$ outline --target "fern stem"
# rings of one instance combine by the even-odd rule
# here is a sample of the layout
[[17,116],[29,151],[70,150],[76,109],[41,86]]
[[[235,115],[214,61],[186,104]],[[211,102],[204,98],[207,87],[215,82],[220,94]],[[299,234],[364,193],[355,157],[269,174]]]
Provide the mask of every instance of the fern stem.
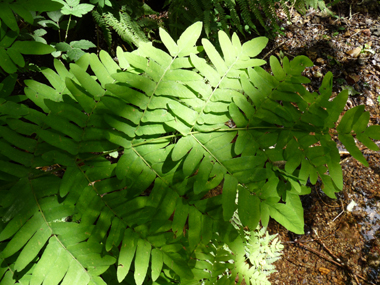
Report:
[[70,26],[71,18],[71,14],[70,14],[68,22],[66,31],[65,35],[65,39],[64,42],[66,42],[68,35],[68,31]]

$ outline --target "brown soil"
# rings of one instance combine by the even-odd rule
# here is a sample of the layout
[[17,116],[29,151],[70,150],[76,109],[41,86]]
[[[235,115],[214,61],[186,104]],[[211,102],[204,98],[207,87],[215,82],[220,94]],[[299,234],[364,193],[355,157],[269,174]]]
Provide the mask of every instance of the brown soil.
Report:
[[[270,280],[272,284],[380,284],[380,153],[361,148],[371,167],[366,168],[350,156],[343,153],[341,163],[344,175],[344,188],[335,201],[324,194],[319,185],[313,186],[311,194],[302,197],[305,213],[305,235],[297,236],[288,231],[274,221],[270,222],[268,230],[271,234],[278,233],[285,247],[282,259],[276,262],[278,272],[271,275]],[[279,56],[283,54],[290,58],[302,54],[307,55],[316,65],[304,73],[313,81],[306,87],[311,91],[317,91],[325,74],[330,70],[334,75],[334,96],[343,89],[350,89],[351,94],[345,110],[363,104],[371,115],[370,124],[379,124],[380,112],[378,97],[380,93],[380,19],[380,5],[375,1],[363,2],[363,5],[354,4],[350,7],[347,3],[337,6],[334,11],[338,17],[333,17],[310,10],[306,17],[292,11],[292,22],[283,26],[285,35],[277,37],[267,49],[268,56],[272,54]],[[358,204],[350,211],[346,210],[351,201]]]

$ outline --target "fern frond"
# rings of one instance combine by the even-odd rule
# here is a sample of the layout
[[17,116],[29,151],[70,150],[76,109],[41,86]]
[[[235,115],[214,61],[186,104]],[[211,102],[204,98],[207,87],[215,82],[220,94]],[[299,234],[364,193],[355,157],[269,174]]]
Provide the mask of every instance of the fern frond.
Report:
[[[144,15],[145,12],[140,2],[135,0],[133,1],[121,1],[114,5],[114,7],[105,7],[98,11],[93,11],[93,17],[95,21],[102,30],[105,36],[107,43],[110,44],[112,40],[112,36],[110,30],[111,28],[117,32],[122,39],[130,44],[133,44],[138,47],[140,42],[147,42],[148,40],[138,23],[138,18]],[[134,13],[136,15],[131,15]]]
[[[117,49],[118,65],[107,52],[84,55],[68,69],[59,61],[54,60],[55,71],[46,68],[43,73],[51,86],[32,80],[26,81],[25,95],[39,108],[35,110],[22,103],[15,103],[6,96],[0,99],[1,122],[0,131],[0,147],[1,207],[0,257],[6,272],[2,280],[16,282],[23,278],[33,280],[32,284],[103,284],[116,274],[118,282],[142,284],[146,282],[195,284],[205,279],[225,281],[232,284],[239,272],[239,282],[265,277],[274,268],[258,264],[248,267],[247,259],[271,262],[276,258],[269,257],[261,249],[262,244],[273,253],[281,248],[273,239],[253,232],[260,220],[265,228],[271,217],[295,233],[303,234],[303,211],[300,196],[308,192],[307,181],[315,184],[320,177],[324,185],[323,191],[331,198],[344,187],[338,149],[328,133],[338,119],[348,98],[348,91],[343,91],[331,102],[332,74],[328,73],[324,79],[318,95],[309,93],[304,86],[309,80],[300,74],[313,63],[305,56],[299,56],[290,61],[285,57],[282,64],[274,57],[269,58],[273,76],[260,67],[265,61],[255,58],[264,48],[268,39],[261,36],[242,44],[235,33],[230,40],[225,32],[219,30],[218,37],[221,54],[208,39],[201,39],[202,47],[197,46],[203,25],[198,22],[187,28],[176,42],[165,30],[160,29],[160,37],[168,52],[158,49],[150,43],[140,42],[138,50],[127,52]],[[372,149],[379,148],[370,138],[379,138],[378,126],[367,127],[369,116],[361,105],[346,112],[337,128],[338,135],[359,162],[368,163],[354,143],[353,134]],[[276,166],[278,161],[286,161],[283,169]],[[216,196],[209,190],[222,187]],[[198,55],[203,50],[208,61]],[[234,128],[225,124],[233,120]],[[58,169],[46,170],[54,164]],[[250,229],[248,233],[239,224]],[[234,215],[237,209],[239,221]]]
[[98,11],[94,9],[91,13],[95,22],[101,30],[103,34],[103,36],[108,46],[111,46],[112,44],[112,33],[109,28],[105,19]]

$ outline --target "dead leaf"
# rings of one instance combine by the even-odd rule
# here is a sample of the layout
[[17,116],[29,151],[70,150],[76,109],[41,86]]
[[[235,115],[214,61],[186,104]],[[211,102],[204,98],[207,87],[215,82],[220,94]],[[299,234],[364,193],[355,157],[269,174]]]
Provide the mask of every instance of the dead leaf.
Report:
[[350,74],[349,77],[355,82],[353,83],[357,83],[360,79],[360,76],[355,74]]
[[319,270],[321,274],[326,275],[331,271],[331,270],[321,267],[320,266]]
[[346,52],[346,53],[352,57],[356,58],[360,55],[362,48],[363,47],[357,47],[351,50]]
[[362,33],[366,36],[371,36],[371,32],[370,29],[364,29],[363,31],[362,29]]

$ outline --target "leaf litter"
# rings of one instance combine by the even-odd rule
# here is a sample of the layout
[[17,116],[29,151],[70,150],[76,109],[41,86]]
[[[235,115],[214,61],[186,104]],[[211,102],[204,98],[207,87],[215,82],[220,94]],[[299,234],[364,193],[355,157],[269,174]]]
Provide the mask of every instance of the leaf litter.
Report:
[[[339,145],[344,179],[344,190],[337,195],[337,200],[329,199],[321,189],[321,185],[317,183],[312,189],[311,194],[302,197],[305,219],[305,235],[298,236],[290,232],[271,219],[268,229],[271,234],[278,233],[285,246],[283,258],[275,263],[278,272],[271,275],[270,280],[271,284],[380,284],[380,152],[360,147],[370,166],[366,168],[350,156],[345,150],[343,145]],[[291,22],[287,22],[285,14],[279,10],[279,17],[284,19],[284,35],[280,35],[270,42],[264,51],[265,57],[272,55],[294,57],[298,55],[307,55],[316,65],[306,70],[304,75],[312,80],[306,87],[310,92],[318,91],[324,75],[330,70],[334,75],[333,99],[342,89],[349,89],[350,95],[345,110],[364,104],[366,111],[370,112],[370,124],[378,125],[380,120],[380,111],[378,98],[380,93],[380,4],[376,1],[366,1],[364,5],[343,3],[333,7],[334,16],[311,9],[304,17],[295,11],[291,11]]]

